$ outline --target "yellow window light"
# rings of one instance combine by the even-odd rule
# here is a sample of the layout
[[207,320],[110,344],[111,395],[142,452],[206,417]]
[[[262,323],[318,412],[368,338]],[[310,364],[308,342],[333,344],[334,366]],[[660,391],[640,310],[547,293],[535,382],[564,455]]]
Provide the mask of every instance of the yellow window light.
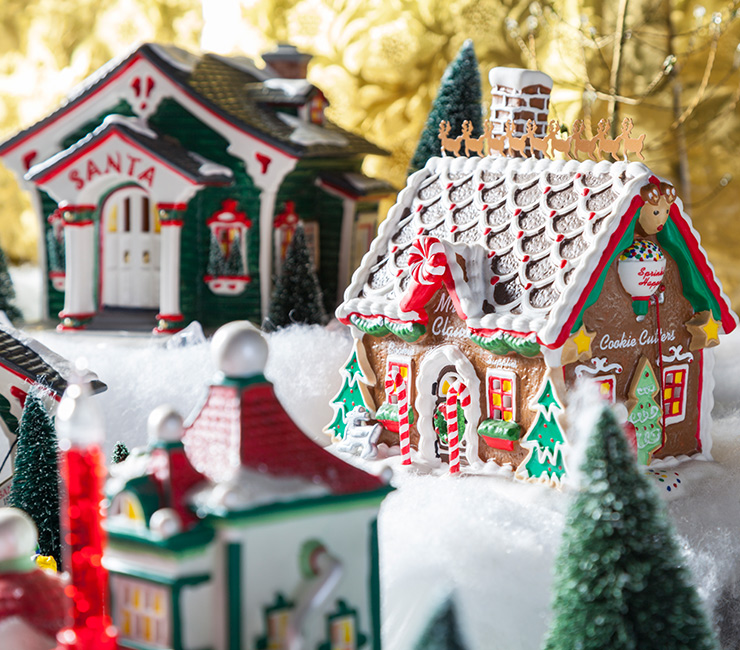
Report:
[[503,391],[509,394],[512,390],[512,385],[510,380],[505,379],[504,381],[503,379]]

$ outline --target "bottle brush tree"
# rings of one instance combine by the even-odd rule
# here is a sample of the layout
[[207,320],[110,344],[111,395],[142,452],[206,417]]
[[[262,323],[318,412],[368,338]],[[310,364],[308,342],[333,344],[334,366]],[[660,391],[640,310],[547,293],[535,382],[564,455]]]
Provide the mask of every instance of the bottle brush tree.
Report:
[[463,635],[459,626],[453,601],[449,598],[431,620],[412,650],[466,650],[468,646],[463,640]]
[[587,444],[579,486],[569,509],[556,568],[553,603],[554,618],[543,650],[639,650],[653,648],[664,650],[716,650],[717,645],[659,497],[635,463],[626,439],[611,410],[605,407]]
[[40,554],[54,557],[59,567],[61,565],[60,528],[60,476],[58,466],[58,443],[53,421],[46,409],[39,393],[39,389],[34,389],[27,395],[19,427],[15,466],[10,495],[10,505],[23,510],[34,520],[38,530],[38,542]]
[[124,461],[128,457],[130,453],[125,443],[121,441],[117,441],[114,446],[111,457],[111,461],[114,465]]
[[314,324],[323,324],[326,320],[326,314],[323,303],[323,297],[306,242],[303,228],[298,225],[288,247],[281,273],[276,282],[271,302],[266,326],[273,328],[284,327],[295,323]]
[[8,268],[7,261],[4,251],[0,248],[0,310],[4,311],[6,315],[11,322],[16,323],[22,319],[22,313],[18,307],[14,304],[16,296],[16,294]]
[[472,41],[467,39],[455,58],[446,69],[415,152],[409,165],[409,174],[422,168],[431,157],[440,156],[439,126],[443,119],[451,124],[449,137],[455,137],[461,133],[463,121],[469,120],[474,127],[470,137],[478,137],[482,132],[481,81],[478,61],[476,57]]

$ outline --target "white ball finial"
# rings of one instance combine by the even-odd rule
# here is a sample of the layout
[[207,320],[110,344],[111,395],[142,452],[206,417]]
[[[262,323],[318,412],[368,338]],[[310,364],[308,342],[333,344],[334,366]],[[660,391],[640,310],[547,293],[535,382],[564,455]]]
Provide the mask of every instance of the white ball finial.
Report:
[[235,321],[221,327],[214,335],[212,343],[212,351],[215,363],[220,372],[227,377],[236,378],[247,378],[264,372],[268,355],[268,348],[267,343],[257,328],[247,321]]
[[34,522],[25,512],[14,508],[0,508],[0,562],[19,559],[26,557],[30,558],[36,551],[38,537]]
[[165,404],[154,409],[150,414],[148,418],[147,425],[148,435],[150,442],[162,441],[167,442],[177,442],[182,439],[183,429],[183,418],[173,406]]

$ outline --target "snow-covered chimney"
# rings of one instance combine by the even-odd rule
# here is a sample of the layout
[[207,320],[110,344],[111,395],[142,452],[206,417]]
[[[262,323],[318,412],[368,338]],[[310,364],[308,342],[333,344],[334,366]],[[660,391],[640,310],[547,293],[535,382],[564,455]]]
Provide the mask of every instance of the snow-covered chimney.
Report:
[[492,87],[491,120],[493,126],[492,133],[496,135],[504,133],[507,120],[512,120],[514,127],[513,136],[522,136],[526,131],[527,120],[532,119],[536,124],[536,136],[545,137],[547,130],[549,100],[553,82],[547,74],[537,71],[516,68],[496,67],[489,72],[489,80]]
[[305,79],[307,75],[307,68],[312,56],[301,52],[294,46],[283,43],[279,43],[275,50],[262,54],[262,58],[267,65],[274,71],[276,77],[287,79]]

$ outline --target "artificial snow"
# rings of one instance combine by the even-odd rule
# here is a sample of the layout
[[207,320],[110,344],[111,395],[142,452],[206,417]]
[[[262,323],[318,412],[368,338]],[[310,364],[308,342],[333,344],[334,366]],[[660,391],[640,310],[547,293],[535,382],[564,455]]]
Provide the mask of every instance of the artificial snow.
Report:
[[[386,464],[394,468],[396,490],[387,497],[379,514],[384,650],[408,650],[440,602],[451,593],[457,604],[462,626],[469,632],[470,650],[539,650],[548,623],[552,566],[559,546],[570,488],[559,490],[515,480],[510,469],[501,469],[489,476],[448,476],[444,465],[428,465],[403,472],[398,456],[380,446]],[[736,370],[740,354],[740,332],[724,338],[716,354],[713,462],[689,461],[669,470],[653,470],[649,475],[665,499],[679,536],[679,543],[726,649],[740,646],[740,446],[736,437],[740,427],[740,378]],[[168,345],[165,337],[80,333],[30,332],[46,346],[69,359],[85,355],[89,366],[110,388],[97,397],[107,417],[107,454],[117,439],[131,447],[146,443],[146,420],[151,409],[169,401],[186,417],[199,403],[206,385],[215,373],[208,342],[193,329]],[[329,441],[322,429],[334,415],[328,402],[342,385],[339,371],[352,350],[349,332],[335,323],[330,328],[294,326],[269,335],[270,355],[266,372],[286,410],[308,434],[319,441]],[[586,413],[570,420],[583,422]]]
[[322,145],[339,146],[345,146],[349,143],[346,138],[338,133],[327,129],[315,124],[309,123],[297,116],[281,112],[277,112],[277,116],[287,125],[293,129],[290,138],[291,142],[304,146]]

